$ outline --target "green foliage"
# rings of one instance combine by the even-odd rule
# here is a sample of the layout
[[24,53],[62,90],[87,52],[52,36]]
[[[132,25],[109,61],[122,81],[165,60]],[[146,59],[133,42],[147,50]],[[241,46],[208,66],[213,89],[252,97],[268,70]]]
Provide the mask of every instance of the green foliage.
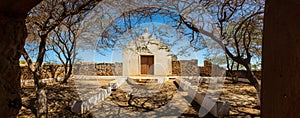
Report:
[[24,60],[20,60],[19,63],[22,64],[26,64],[26,61]]

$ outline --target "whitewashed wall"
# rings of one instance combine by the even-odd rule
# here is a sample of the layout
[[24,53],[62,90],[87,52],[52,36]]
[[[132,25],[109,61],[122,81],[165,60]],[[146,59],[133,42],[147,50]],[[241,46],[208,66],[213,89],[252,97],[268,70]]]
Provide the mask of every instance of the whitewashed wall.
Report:
[[156,38],[148,33],[145,33],[139,37],[135,40],[131,41],[127,46],[123,48],[123,76],[132,76],[141,75],[141,55],[153,55],[154,57],[154,75],[163,75],[163,76],[172,74],[172,59],[170,47],[166,45]]

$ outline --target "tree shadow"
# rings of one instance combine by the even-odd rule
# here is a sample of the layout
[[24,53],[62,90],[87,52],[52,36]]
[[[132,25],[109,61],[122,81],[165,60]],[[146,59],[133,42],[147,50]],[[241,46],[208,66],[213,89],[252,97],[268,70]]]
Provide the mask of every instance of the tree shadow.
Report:
[[[57,84],[51,85],[47,85],[46,87],[47,95],[48,113],[48,117],[73,117],[77,118],[88,117],[86,118],[94,117],[89,112],[84,114],[74,113],[71,111],[72,101],[75,100],[79,99],[79,96],[76,89],[73,85],[69,84],[70,85],[62,85],[58,83]],[[37,116],[36,112],[37,112],[36,105],[37,101],[35,95],[35,88],[33,87],[22,87],[22,93],[21,91],[22,101],[22,105],[24,108],[20,110],[20,111],[18,116],[23,117],[30,117]]]

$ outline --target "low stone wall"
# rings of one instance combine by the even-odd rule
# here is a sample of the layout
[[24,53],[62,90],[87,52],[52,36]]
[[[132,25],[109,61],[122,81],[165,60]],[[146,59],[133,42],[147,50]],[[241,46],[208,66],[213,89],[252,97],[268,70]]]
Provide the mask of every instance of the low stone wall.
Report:
[[[54,79],[56,78],[51,78],[41,79],[42,83],[52,83],[56,82],[63,81],[63,78],[59,77],[58,78]],[[23,80],[21,78],[20,82],[22,87],[23,86],[30,85],[34,85],[34,80],[33,79]]]
[[101,90],[95,95],[85,100],[75,100],[74,99],[73,104],[71,108],[71,111],[75,113],[85,113],[100,102],[104,101],[107,97],[111,95],[112,91],[112,89],[116,89],[119,87],[126,81],[127,77],[115,76],[97,76],[79,75],[74,75],[74,79],[86,79],[90,80],[105,79],[116,79],[108,83],[108,87],[109,86],[107,89],[103,89]]
[[206,60],[204,62],[204,66],[198,66],[198,60],[194,59],[190,60],[180,60],[172,61],[172,73],[173,75],[182,76],[200,76],[198,75],[205,77],[216,77],[225,76],[226,71],[227,70]]
[[200,74],[199,71],[198,64],[198,60],[194,59],[190,60],[180,60],[172,61],[172,73],[173,75],[184,76],[198,76]]
[[78,63],[74,64],[73,74],[74,73],[76,75],[90,75],[107,76],[121,76],[122,74],[122,63],[96,63],[80,62],[82,63]]
[[[63,65],[59,64],[43,64],[42,67],[41,72],[40,70],[42,80],[43,79],[48,78],[52,78],[63,77],[64,75],[64,70]],[[33,79],[33,75],[31,71],[29,69],[27,65],[22,65],[24,66],[20,66],[21,70],[21,80],[28,80]]]
[[[241,78],[247,78],[247,74],[246,70],[238,70],[238,71],[236,70],[232,70],[232,75],[230,75],[230,71],[228,69],[226,72],[226,76],[229,77],[233,76]],[[262,76],[261,71],[252,71],[257,78],[257,79],[261,80],[262,78]]]
[[175,80],[176,82],[182,90],[187,91],[191,85],[191,83],[189,83],[189,82],[182,79],[177,79]]
[[127,79],[121,78],[117,79],[115,79],[115,80],[110,82],[109,85],[112,89],[116,89],[122,85],[126,80]]
[[96,75],[103,76],[121,76],[122,74],[122,63],[97,63],[95,67],[97,69],[96,74]]
[[207,77],[216,77],[225,76],[226,71],[227,70],[217,65],[213,64],[210,62],[206,60],[204,62],[204,66],[200,66],[199,68],[200,72],[200,76]]
[[85,100],[74,100],[72,105],[71,107],[71,111],[75,113],[81,113],[81,114],[85,113],[100,102],[104,101],[108,96],[110,96],[112,91],[110,90],[113,88],[109,87],[107,89],[103,89],[98,92],[98,93],[91,97]]
[[201,110],[201,108],[205,108],[205,110],[209,110],[210,113],[216,117],[222,117],[229,114],[229,103],[227,102],[221,102],[208,98],[205,93],[202,93],[198,92],[198,87],[196,86],[191,86],[191,83],[190,83],[184,79],[180,78],[175,80],[179,87],[183,89],[183,90],[188,92],[188,96],[190,97],[200,105],[201,105],[200,112]]
[[172,61],[172,73],[173,75],[177,75],[177,76],[181,75],[181,71],[180,62],[178,61]]
[[[194,59],[190,60],[178,60],[172,61],[172,75],[181,76],[196,76],[209,77],[226,76],[230,77],[229,71],[217,65],[215,65],[210,62],[206,60],[204,62],[204,66],[197,66],[198,64],[198,60]],[[77,63],[73,65],[73,74],[76,75],[87,75],[108,76],[122,76],[122,63],[93,63],[84,62],[80,63]],[[63,65],[59,64],[44,64],[41,71],[42,77],[41,76],[42,79],[47,78],[52,78],[63,77],[64,75],[64,70]],[[29,71],[27,66],[21,66],[21,79],[24,80],[29,79],[33,79],[33,74]],[[233,69],[233,76],[237,76],[241,78],[245,78],[248,76],[247,75],[246,71],[242,70],[237,71]],[[261,72],[262,71],[253,71],[253,72],[258,79],[262,79]]]
[[194,102],[195,101],[200,105],[201,105],[200,111],[202,111],[201,108],[205,108],[203,109],[208,110],[209,108],[209,112],[216,117],[223,117],[227,115],[229,115],[229,108],[230,104],[227,102],[221,102],[208,98],[206,94],[205,93],[201,93],[197,91],[197,88],[190,87],[188,91],[188,96],[194,98]]
[[[231,76],[229,70],[227,70],[224,68],[220,67],[217,65],[215,65],[210,62],[206,60],[204,62],[204,66],[200,66],[199,68],[200,72],[200,76],[205,77],[212,77],[225,76],[229,77],[234,76],[241,78],[247,78],[247,74],[246,70],[232,70],[232,74]],[[252,71],[257,78],[260,79],[262,78],[261,71]]]
[[82,63],[76,63],[72,66],[74,67],[73,70],[73,74],[76,75],[96,75],[96,63],[80,62]]

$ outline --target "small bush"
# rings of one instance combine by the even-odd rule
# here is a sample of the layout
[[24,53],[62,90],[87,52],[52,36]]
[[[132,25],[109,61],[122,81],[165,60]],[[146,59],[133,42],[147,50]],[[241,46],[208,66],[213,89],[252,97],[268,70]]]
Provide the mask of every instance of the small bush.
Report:
[[26,64],[26,61],[24,60],[20,60],[19,63],[22,64]]

